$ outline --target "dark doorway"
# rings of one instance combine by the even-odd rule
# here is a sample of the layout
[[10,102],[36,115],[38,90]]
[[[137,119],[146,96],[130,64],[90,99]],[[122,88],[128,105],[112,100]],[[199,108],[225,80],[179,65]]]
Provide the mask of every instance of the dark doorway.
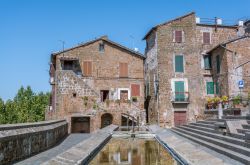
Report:
[[101,97],[101,101],[104,102],[109,99],[109,90],[102,90],[100,91]]
[[186,123],[186,111],[175,111],[174,114],[174,125],[177,126],[185,125]]
[[101,128],[103,128],[107,126],[112,124],[113,118],[113,116],[111,114],[107,113],[106,113],[102,115],[101,118]]
[[71,120],[71,133],[90,133],[90,118],[88,117],[72,117]]

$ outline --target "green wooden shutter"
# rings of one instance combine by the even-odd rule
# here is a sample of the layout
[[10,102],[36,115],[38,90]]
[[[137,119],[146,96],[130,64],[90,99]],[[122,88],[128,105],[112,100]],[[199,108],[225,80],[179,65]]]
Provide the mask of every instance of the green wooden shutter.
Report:
[[204,55],[204,61],[205,69],[211,69],[211,56],[206,55],[205,57]]
[[214,82],[208,82],[206,83],[207,89],[207,94],[214,94]]
[[176,55],[175,58],[175,72],[184,72],[183,60],[183,56],[181,55]]
[[185,94],[184,91],[185,93],[184,88],[184,81],[175,81],[175,101],[185,101]]

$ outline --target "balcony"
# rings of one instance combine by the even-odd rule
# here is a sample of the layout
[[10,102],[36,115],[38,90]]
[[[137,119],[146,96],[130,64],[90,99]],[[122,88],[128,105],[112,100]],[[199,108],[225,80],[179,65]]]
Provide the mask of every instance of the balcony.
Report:
[[172,92],[171,98],[171,102],[175,104],[180,104],[178,103],[183,104],[188,104],[189,102],[189,92]]

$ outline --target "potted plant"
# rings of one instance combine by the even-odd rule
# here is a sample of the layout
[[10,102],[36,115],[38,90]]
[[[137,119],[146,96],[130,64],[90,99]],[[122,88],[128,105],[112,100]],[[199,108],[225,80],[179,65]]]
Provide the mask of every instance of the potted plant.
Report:
[[208,97],[207,100],[207,105],[209,109],[212,109],[214,102],[213,98]]
[[233,104],[235,108],[239,108],[240,107],[240,103],[241,99],[240,95],[238,95],[234,97],[233,100]]
[[132,98],[133,103],[134,102],[138,102],[138,98],[134,96]]
[[221,100],[225,106],[226,103],[227,105],[229,101],[229,100],[228,96],[223,96],[222,95]]

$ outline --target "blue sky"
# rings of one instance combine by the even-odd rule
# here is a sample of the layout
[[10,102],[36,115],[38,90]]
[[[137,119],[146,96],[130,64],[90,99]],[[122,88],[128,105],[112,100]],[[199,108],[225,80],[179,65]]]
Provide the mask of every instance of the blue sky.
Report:
[[213,18],[216,16],[231,22],[239,20],[241,18],[250,18],[249,8],[250,4],[250,0],[148,0],[53,0],[0,0],[0,97],[5,100],[13,98],[21,85],[25,86],[30,85],[34,91],[50,91],[50,86],[48,82],[49,78],[48,74],[50,54],[55,51],[62,50],[62,44],[60,40],[65,41],[65,47],[68,48],[82,42],[90,40],[103,35],[108,35],[110,39],[131,48],[135,45],[143,54],[145,45],[142,38],[151,27],[155,25],[195,10],[197,16],[204,18]]

